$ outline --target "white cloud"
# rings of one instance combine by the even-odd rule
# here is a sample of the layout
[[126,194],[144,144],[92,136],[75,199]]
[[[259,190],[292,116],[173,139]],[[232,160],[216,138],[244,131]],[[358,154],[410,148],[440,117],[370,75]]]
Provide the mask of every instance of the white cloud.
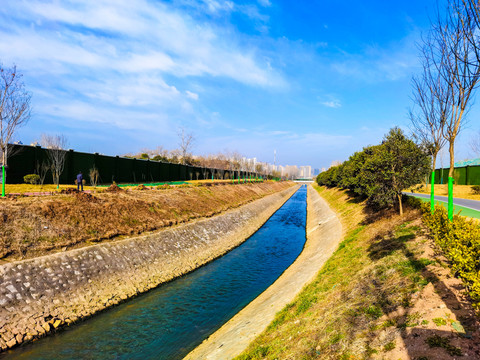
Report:
[[187,90],[186,93],[188,98],[195,100],[198,100],[199,96],[197,93],[194,93]]
[[[3,11],[13,14],[11,24],[6,24],[11,30],[1,32],[0,51],[15,59],[21,59],[35,65],[38,61],[49,63],[56,60],[62,66],[85,66],[100,70],[108,69],[120,71],[141,72],[156,70],[179,77],[192,76],[218,76],[230,78],[249,85],[270,87],[282,85],[283,79],[262,60],[257,58],[254,50],[247,50],[220,29],[196,21],[184,14],[179,13],[163,4],[138,0],[135,4],[123,1],[119,4],[111,0],[75,2],[71,1],[47,3],[33,0],[28,2],[18,1],[14,7],[11,3]],[[249,12],[251,17],[261,17],[255,7],[245,7],[244,11]],[[19,24],[33,20],[43,25],[30,27],[20,26]],[[220,8],[220,3],[213,0],[205,1],[211,9]],[[228,2],[222,2],[223,6],[231,7]]]
[[[52,118],[78,121],[106,123],[123,129],[138,128],[159,132],[168,127],[167,123],[177,124],[186,118],[199,119],[202,112],[210,111],[200,104],[197,84],[219,78],[253,87],[274,88],[286,86],[284,78],[271,64],[262,53],[262,49],[257,48],[227,25],[218,26],[213,22],[202,22],[170,4],[146,0],[64,0],[17,0],[5,2],[0,9],[0,60],[6,64],[16,63],[25,76],[28,86],[32,91],[36,117],[43,119]],[[204,0],[207,11],[225,12],[240,11],[232,1]]]
[[266,7],[270,7],[272,4],[270,0],[258,0],[258,2],[261,6]]
[[322,102],[321,104],[327,107],[332,108],[339,108],[341,107],[341,103],[338,101],[324,101],[326,102]]

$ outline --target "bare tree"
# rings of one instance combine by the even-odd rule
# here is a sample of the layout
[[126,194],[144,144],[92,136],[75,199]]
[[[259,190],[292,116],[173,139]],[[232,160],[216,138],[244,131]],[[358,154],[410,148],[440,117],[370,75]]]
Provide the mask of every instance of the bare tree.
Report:
[[409,111],[409,115],[414,131],[415,138],[424,145],[432,157],[431,188],[431,211],[433,214],[434,208],[434,189],[436,162],[438,154],[445,144],[447,140],[445,136],[445,125],[451,114],[451,96],[450,85],[445,80],[441,73],[438,69],[444,66],[446,54],[444,51],[437,51],[431,36],[425,38],[422,50],[422,75],[412,78],[413,88],[413,96],[414,108]]
[[472,98],[479,81],[480,71],[480,51],[477,46],[478,23],[475,19],[475,11],[469,5],[469,0],[454,0],[447,5],[447,15],[443,18],[439,15],[437,21],[433,25],[428,53],[430,57],[429,61],[436,69],[442,78],[444,88],[448,94],[448,116],[446,117],[443,135],[448,143],[450,162],[448,185],[449,192],[448,197],[448,214],[450,221],[453,217],[453,186],[454,164],[454,149],[455,141],[461,128],[462,122],[472,103]]
[[45,179],[47,173],[51,166],[50,166],[49,162],[44,160],[40,163],[41,162],[37,162],[36,167],[36,171],[39,176],[40,180],[40,185],[43,186]]
[[5,182],[6,178],[5,169],[7,164],[9,144],[16,129],[21,126],[27,123],[31,114],[30,100],[31,102],[31,94],[25,90],[25,86],[22,80],[22,74],[18,73],[15,65],[11,68],[4,68],[0,63],[0,153],[2,161],[2,196],[5,196]]
[[476,156],[480,156],[480,131],[479,131],[471,138],[470,143],[471,150],[473,151]]
[[47,148],[47,153],[50,161],[53,179],[55,184],[57,185],[57,189],[59,188],[60,176],[62,174],[64,167],[66,152],[67,154],[66,148],[68,143],[67,138],[63,135],[52,135],[42,134],[41,142],[43,147]]
[[[89,174],[90,182],[93,187],[96,187],[99,181],[100,176],[99,171],[95,166],[89,170]],[[82,188],[83,190],[83,187]]]
[[191,152],[195,139],[192,133],[186,131],[185,128],[181,127],[178,131],[177,134],[179,138],[179,150],[181,159],[181,163],[185,165],[186,164],[190,162],[191,154]]

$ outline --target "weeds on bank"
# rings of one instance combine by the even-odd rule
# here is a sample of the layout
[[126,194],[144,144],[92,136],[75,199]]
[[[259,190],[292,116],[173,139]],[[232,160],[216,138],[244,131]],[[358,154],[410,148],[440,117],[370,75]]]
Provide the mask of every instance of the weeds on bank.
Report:
[[[403,218],[392,214],[367,224],[363,219],[363,203],[348,197],[342,190],[318,188],[319,192],[341,216],[347,235],[334,254],[325,264],[313,282],[306,286],[293,302],[280,311],[265,332],[258,337],[238,359],[348,359],[367,358],[375,354],[387,356],[396,347],[395,338],[399,331],[422,323],[421,315],[417,313],[402,315],[398,310],[411,308],[411,296],[429,283],[421,273],[432,261],[416,256],[416,249],[412,242],[421,227],[411,222],[420,216],[417,210],[409,210]],[[382,331],[384,336],[377,336]]]

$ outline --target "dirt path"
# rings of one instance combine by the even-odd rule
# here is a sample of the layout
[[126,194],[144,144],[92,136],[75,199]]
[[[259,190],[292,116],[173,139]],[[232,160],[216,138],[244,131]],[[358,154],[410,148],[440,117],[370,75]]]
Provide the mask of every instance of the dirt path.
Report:
[[198,359],[230,359],[240,354],[249,344],[256,337],[269,325],[274,318],[275,314],[287,304],[292,301],[305,285],[312,281],[318,271],[335,250],[342,238],[342,226],[335,214],[315,190],[309,185],[307,203],[307,240],[304,250],[297,259],[282,275],[275,283],[189,354],[184,358],[189,360]]

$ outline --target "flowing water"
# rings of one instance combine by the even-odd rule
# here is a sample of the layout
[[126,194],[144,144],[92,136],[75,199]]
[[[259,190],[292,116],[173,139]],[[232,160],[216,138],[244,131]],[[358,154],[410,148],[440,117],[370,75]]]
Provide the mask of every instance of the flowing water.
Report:
[[8,352],[0,359],[180,359],[226,322],[274,282],[297,257],[301,252],[305,243],[306,207],[306,187],[302,186],[254,235],[241,245],[222,257],[200,268],[189,274],[157,288],[56,334]]

